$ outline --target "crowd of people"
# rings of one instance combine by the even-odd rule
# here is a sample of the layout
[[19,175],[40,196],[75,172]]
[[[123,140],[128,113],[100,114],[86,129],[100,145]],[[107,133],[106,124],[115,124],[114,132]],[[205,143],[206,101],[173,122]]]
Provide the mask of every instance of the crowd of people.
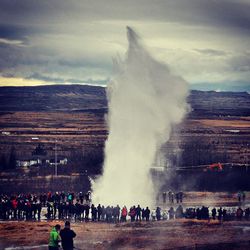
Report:
[[69,217],[74,214],[79,203],[83,204],[83,203],[89,206],[90,202],[90,191],[84,194],[81,192],[77,194],[73,192],[67,192],[69,193],[61,192],[57,192],[53,193],[49,192],[38,195],[34,194],[30,194],[8,195],[0,194],[0,219],[5,220],[11,219],[26,220],[40,220],[41,216],[42,208],[47,208],[47,212],[45,215],[47,219],[55,219],[56,217],[59,219],[65,219]]
[[191,218],[189,219],[197,218],[198,220],[205,219],[203,220],[214,219],[212,220],[218,219],[219,221],[240,220],[244,219],[249,220],[250,214],[250,208],[245,208],[244,211],[241,207],[235,208],[223,208],[221,207],[216,209],[215,207],[211,209],[211,212],[208,207],[203,206],[200,208],[187,208],[185,212],[185,218]]
[[241,202],[245,202],[246,196],[245,192],[243,191],[239,191],[237,195],[238,201]]
[[165,190],[162,194],[162,199],[163,203],[166,203],[167,201],[167,197],[168,195],[168,199],[169,203],[172,203],[173,204],[176,199],[176,203],[182,203],[183,201],[183,196],[184,196],[182,191],[176,192],[174,194],[174,192],[170,190],[171,191],[165,192]]
[[[160,207],[150,210],[149,207],[142,207],[139,205],[128,208],[126,206],[120,207],[119,205],[113,206],[104,206],[100,204],[96,206],[91,203],[91,192],[83,193],[75,193],[71,192],[67,193],[61,192],[49,192],[46,194],[34,195],[30,194],[26,195],[22,194],[16,195],[0,195],[0,220],[41,220],[41,218],[49,220],[57,219],[61,220],[82,221],[98,221],[112,223],[131,221],[168,220],[181,218],[231,220],[237,219],[239,220],[244,219],[248,220],[250,215],[250,209],[246,208],[242,209],[241,207],[235,208],[216,208],[210,209],[206,206],[195,208],[183,208],[182,204],[183,193],[179,192],[175,194],[172,192],[168,192],[170,209],[163,209]],[[178,197],[176,200],[177,206],[176,208],[172,205],[174,197]],[[167,197],[167,193],[163,193],[163,203]]]
[[40,200],[36,195],[27,195],[21,194],[17,196],[15,195],[6,196],[8,195],[0,195],[0,219],[5,220],[13,219],[16,220],[16,219],[21,220],[29,220],[36,219],[40,220],[41,218],[42,205],[43,205]]

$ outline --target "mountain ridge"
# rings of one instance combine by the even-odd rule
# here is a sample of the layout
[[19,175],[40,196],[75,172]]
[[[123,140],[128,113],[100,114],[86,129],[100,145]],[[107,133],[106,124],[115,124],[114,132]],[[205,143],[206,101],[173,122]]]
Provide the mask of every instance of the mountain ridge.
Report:
[[[0,112],[31,111],[40,111],[73,112],[82,111],[107,112],[108,105],[105,87],[97,86],[72,84],[74,85],[57,85],[35,86],[24,86],[0,87]],[[191,116],[209,115],[216,116],[222,115],[241,116],[250,116],[250,95],[246,92],[223,92],[209,91],[191,90],[188,99],[187,99],[192,108]]]

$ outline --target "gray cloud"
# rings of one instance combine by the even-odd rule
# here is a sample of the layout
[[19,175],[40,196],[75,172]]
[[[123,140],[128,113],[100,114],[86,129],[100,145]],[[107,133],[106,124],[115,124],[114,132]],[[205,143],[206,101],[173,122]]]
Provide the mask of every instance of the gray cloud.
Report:
[[224,51],[211,49],[194,49],[195,52],[196,50],[196,52],[210,56],[223,56],[228,55],[228,53]]
[[123,53],[126,47],[125,26],[129,24],[136,27],[145,39],[146,43],[154,50],[159,49],[156,54],[162,59],[166,58],[183,76],[195,82],[203,81],[207,74],[215,81],[226,81],[225,75],[240,81],[246,81],[250,73],[249,60],[240,54],[244,51],[249,51],[250,27],[250,0],[244,0],[235,1],[229,0],[184,0],[154,0],[108,0],[104,1],[72,0],[45,0],[41,1],[25,0],[20,1],[8,0],[0,0],[0,69],[2,76],[7,75],[18,77],[41,79],[45,81],[64,82],[68,80],[85,81],[106,81],[112,73],[111,58],[117,53]]
[[[47,0],[40,1],[26,0],[19,1],[9,0],[2,0],[0,14],[2,22],[12,23],[31,24],[36,25],[42,22],[42,24],[54,21],[55,25],[56,21],[73,22],[88,21],[109,20],[152,20],[172,22],[189,23],[196,25],[220,25],[250,30],[250,13],[249,15],[250,2],[240,0],[236,1],[228,0],[222,0],[218,1],[214,0],[209,1],[205,0],[167,0],[169,1],[161,0],[156,1],[148,0],[135,0],[120,1],[116,0],[98,1],[90,1],[86,0],[78,1],[55,0],[51,1]],[[27,23],[31,21],[33,23]]]
[[242,73],[245,72],[249,73],[249,78],[250,76],[250,52],[246,52],[243,54],[235,57],[230,60],[230,64],[232,68],[233,71],[240,72]]

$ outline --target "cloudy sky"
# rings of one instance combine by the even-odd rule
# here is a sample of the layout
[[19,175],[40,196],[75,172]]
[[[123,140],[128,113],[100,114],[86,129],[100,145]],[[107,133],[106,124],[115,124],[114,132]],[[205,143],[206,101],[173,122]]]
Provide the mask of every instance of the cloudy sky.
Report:
[[139,33],[148,49],[158,60],[166,62],[175,73],[180,75],[192,84],[192,88],[203,89],[242,90],[250,90],[250,0],[104,0],[39,0],[0,0],[0,85],[25,85],[87,83],[101,85],[107,84],[112,76],[112,58],[118,54],[124,55],[127,47],[126,32],[126,26],[131,26]]

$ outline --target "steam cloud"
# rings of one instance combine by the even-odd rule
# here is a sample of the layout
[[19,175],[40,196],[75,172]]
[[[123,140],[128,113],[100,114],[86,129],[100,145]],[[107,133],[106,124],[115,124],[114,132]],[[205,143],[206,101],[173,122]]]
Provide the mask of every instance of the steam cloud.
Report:
[[144,206],[153,205],[154,199],[154,188],[149,173],[155,161],[156,156],[162,144],[168,140],[170,136],[172,126],[180,122],[183,118],[187,109],[186,98],[188,94],[188,84],[180,77],[173,75],[165,64],[156,61],[142,45],[139,36],[129,27],[127,27],[127,33],[129,45],[125,60],[123,62],[119,57],[114,60],[115,75],[111,83],[108,88],[109,112],[108,120],[109,130],[109,134],[105,148],[105,158],[103,175],[93,183],[93,202],[105,204],[133,205],[140,204]]

